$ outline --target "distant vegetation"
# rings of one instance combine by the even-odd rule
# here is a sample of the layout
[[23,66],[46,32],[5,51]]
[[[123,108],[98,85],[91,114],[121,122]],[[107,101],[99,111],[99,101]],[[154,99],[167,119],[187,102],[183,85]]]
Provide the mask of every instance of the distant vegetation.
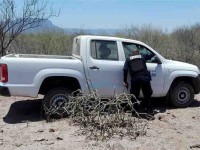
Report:
[[[138,27],[136,26],[129,26],[122,30],[116,33],[112,34],[101,33],[104,35],[114,36],[139,40],[149,45],[165,57],[171,59],[187,62],[200,66],[200,24],[195,24],[195,25],[179,27],[170,32],[168,32],[162,29],[154,27],[150,25],[146,25]],[[88,34],[83,32],[74,34],[72,33],[70,34],[63,31],[46,31],[42,33],[36,33],[22,34],[17,37],[8,50],[11,52],[17,53],[40,54],[50,54],[67,55],[71,55],[72,45],[72,41],[74,37],[80,34]]]

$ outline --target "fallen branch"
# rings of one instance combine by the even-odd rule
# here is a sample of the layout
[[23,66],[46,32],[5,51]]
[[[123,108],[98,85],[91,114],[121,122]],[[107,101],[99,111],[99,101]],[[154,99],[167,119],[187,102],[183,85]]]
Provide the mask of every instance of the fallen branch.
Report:
[[[132,139],[136,139],[138,136],[146,134],[146,129],[149,119],[143,119],[138,112],[134,109],[134,105],[138,104],[138,106],[141,102],[137,100],[134,95],[128,94],[123,93],[123,94],[113,96],[106,100],[102,100],[98,95],[96,91],[94,91],[90,94],[82,94],[80,90],[76,96],[69,96],[69,101],[65,105],[61,104],[58,106],[54,105],[49,109],[44,106],[45,114],[48,121],[51,120],[52,116],[56,114],[62,118],[64,114],[68,113],[71,126],[72,125],[79,125],[80,127],[79,134],[83,134],[87,136],[88,139],[99,140],[107,140],[115,136],[118,136],[122,138],[126,136],[130,137]],[[135,117],[132,116],[132,112],[136,113]],[[131,99],[134,99],[135,103],[132,103]]]

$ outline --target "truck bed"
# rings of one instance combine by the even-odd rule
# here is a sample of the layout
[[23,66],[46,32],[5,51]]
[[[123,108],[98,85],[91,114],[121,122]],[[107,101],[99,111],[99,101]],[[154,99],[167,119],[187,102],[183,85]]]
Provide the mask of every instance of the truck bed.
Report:
[[67,56],[55,55],[43,55],[29,54],[11,54],[4,57],[22,58],[39,58],[54,59],[75,59],[71,56]]

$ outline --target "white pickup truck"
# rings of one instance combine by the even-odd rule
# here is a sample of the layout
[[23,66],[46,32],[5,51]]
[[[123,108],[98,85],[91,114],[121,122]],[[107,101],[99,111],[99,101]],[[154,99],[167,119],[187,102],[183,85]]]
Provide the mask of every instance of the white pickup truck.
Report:
[[40,94],[45,95],[44,98],[45,103],[47,103],[49,107],[54,103],[59,104],[59,102],[67,102],[68,96],[71,92],[80,89],[84,93],[90,93],[93,89],[97,90],[99,95],[103,98],[113,95],[114,91],[119,94],[124,91],[123,78],[123,66],[126,58],[135,47],[139,48],[140,53],[147,54],[155,53],[154,57],[147,61],[148,70],[150,71],[152,79],[151,83],[153,91],[153,97],[163,97],[168,96],[173,105],[177,107],[186,107],[190,105],[194,99],[194,94],[198,94],[200,90],[200,72],[197,66],[186,63],[175,61],[165,59],[153,49],[147,45],[139,41],[114,37],[82,35],[84,36],[79,36],[74,39],[72,56],[60,56],[38,55],[16,54],[11,54],[0,58],[0,94],[4,96],[21,96],[36,97]]

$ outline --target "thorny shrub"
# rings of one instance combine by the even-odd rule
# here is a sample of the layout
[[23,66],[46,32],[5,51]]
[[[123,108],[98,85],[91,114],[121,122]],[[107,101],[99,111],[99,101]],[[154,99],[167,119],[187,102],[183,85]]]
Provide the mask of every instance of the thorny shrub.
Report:
[[[87,136],[87,139],[100,140],[102,141],[107,140],[115,136],[122,138],[126,136],[132,139],[136,139],[138,136],[146,134],[147,125],[149,120],[152,119],[152,116],[143,113],[143,114],[139,113],[134,109],[134,105],[141,103],[137,100],[134,95],[124,93],[122,94],[113,96],[106,100],[102,100],[96,91],[94,91],[90,94],[82,94],[79,90],[79,94],[75,96],[69,96],[69,100],[67,104],[56,106],[52,105],[49,109],[44,106],[45,114],[47,121],[51,121],[52,117],[55,116],[62,118],[67,115],[69,119],[71,125],[79,125],[80,127],[79,134],[83,134]],[[135,101],[133,104],[130,99],[134,99]],[[132,116],[132,111],[136,115]],[[149,116],[145,118],[140,116]]]

